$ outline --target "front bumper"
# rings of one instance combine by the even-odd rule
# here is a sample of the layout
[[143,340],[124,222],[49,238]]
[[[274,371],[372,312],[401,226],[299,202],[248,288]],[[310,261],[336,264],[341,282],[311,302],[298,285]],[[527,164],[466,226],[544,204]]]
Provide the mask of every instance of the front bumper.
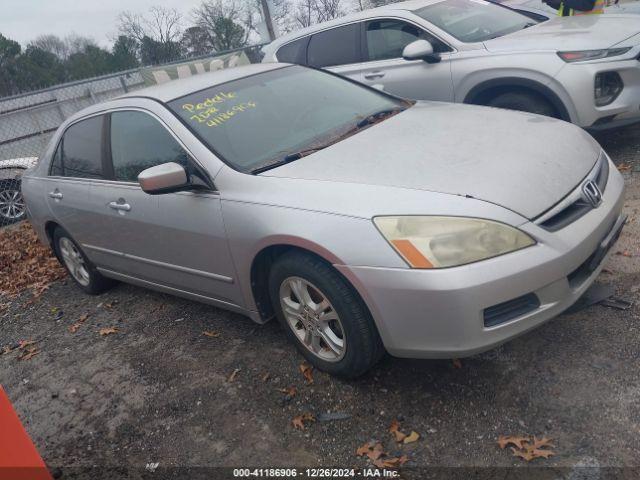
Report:
[[[387,351],[397,357],[426,358],[447,358],[468,356],[487,350],[540,325],[561,313],[577,301],[593,282],[601,270],[604,259],[587,270],[584,266],[591,262],[604,239],[610,235],[616,223],[620,222],[623,203],[624,181],[616,169],[612,167],[602,204],[575,222],[556,232],[550,233],[530,222],[519,227],[538,240],[537,245],[512,253],[466,266],[437,270],[417,270],[335,265],[358,290],[371,311]],[[485,309],[534,293],[540,303],[536,308],[495,326],[485,327]],[[617,238],[611,238],[609,249]]]
[[[616,128],[640,122],[640,61],[635,58],[630,60],[567,64],[557,76],[556,80],[563,85],[571,98],[575,114],[572,122],[590,130],[599,131]],[[599,107],[595,106],[594,92],[596,75],[601,72],[609,72],[612,71],[618,72],[625,86],[620,94],[610,105]]]

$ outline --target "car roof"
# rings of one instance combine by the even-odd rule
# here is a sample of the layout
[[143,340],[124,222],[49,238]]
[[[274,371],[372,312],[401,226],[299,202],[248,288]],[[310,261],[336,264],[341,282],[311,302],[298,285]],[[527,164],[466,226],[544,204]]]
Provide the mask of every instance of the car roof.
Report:
[[354,21],[363,20],[380,15],[390,14],[391,12],[404,11],[413,11],[426,6],[444,1],[445,0],[411,0],[403,2],[394,3],[346,15],[333,20],[313,25],[312,26],[297,30],[289,34],[280,37],[264,48],[269,54],[274,53],[274,50],[287,43],[315,32]]
[[120,99],[132,97],[144,97],[151,98],[165,103],[198,91],[257,74],[281,68],[289,64],[261,64],[259,63],[199,74],[186,78],[174,80],[158,85],[153,86],[134,91],[117,98]]
[[194,75],[190,77],[170,81],[162,84],[135,90],[131,92],[87,107],[70,116],[65,122],[65,124],[73,123],[78,119],[109,109],[113,103],[121,104],[122,100],[138,98],[146,98],[165,103],[193,93],[232,81],[262,73],[286,67],[292,65],[283,63],[266,63],[264,64],[253,64]]

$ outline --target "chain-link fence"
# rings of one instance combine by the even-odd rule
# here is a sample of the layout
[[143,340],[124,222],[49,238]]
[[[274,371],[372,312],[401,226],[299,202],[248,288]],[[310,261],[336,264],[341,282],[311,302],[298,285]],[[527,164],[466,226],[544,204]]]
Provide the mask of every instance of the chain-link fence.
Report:
[[207,72],[261,61],[261,51],[263,44],[204,57],[184,58],[168,64],[149,67],[143,67],[102,76],[63,84],[36,91],[0,98],[0,228],[26,219],[26,210],[20,190],[20,179],[25,170],[37,164],[38,159],[59,126],[70,116],[86,107],[147,86]]

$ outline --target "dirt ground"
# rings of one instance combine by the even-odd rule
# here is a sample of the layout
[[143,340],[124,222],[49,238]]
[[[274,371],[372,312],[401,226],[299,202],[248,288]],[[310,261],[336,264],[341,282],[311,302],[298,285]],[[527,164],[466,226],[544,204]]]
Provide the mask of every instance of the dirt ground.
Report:
[[[452,477],[520,478],[533,475],[557,479],[639,478],[640,472],[640,331],[638,293],[640,286],[640,130],[639,126],[599,138],[617,164],[622,165],[628,188],[625,208],[631,219],[599,282],[612,284],[620,297],[636,301],[631,309],[624,311],[598,306],[555,319],[542,327],[495,350],[460,361],[412,361],[386,357],[372,373],[355,381],[340,381],[314,370],[312,384],[307,384],[299,369],[303,359],[287,341],[275,321],[260,327],[244,317],[192,302],[122,284],[99,298],[84,295],[69,281],[56,282],[38,301],[29,304],[29,294],[13,299],[0,315],[0,347],[29,339],[35,340],[40,353],[29,360],[18,360],[18,350],[0,357],[0,380],[41,454],[57,477],[91,476],[100,479],[105,467],[121,467],[120,475],[157,477],[173,472],[175,478],[203,473],[208,478],[218,478],[219,470],[196,467],[243,467],[306,466],[364,467],[370,464],[355,452],[365,441],[380,441],[390,456],[408,456],[401,478]],[[527,463],[497,446],[499,435],[526,435],[552,437],[556,456]],[[396,418],[402,431],[420,433],[418,442],[399,446],[387,429]],[[302,430],[293,429],[292,418],[309,412],[319,419]],[[292,398],[279,390],[292,386],[298,390]],[[89,316],[73,333],[68,329],[85,315]],[[100,336],[100,329],[115,327],[118,333]],[[343,419],[326,420],[326,413],[340,413]],[[218,337],[202,335],[204,331],[219,333]]]

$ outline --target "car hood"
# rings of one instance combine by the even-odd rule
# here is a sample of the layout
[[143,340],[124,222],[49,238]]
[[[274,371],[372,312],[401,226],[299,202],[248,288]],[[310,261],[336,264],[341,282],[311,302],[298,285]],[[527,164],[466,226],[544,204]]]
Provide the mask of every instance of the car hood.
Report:
[[[325,149],[296,161],[261,174],[267,176],[385,186],[428,191],[470,197],[500,205],[531,220],[554,205],[575,188],[594,166],[600,154],[600,147],[586,132],[568,123],[537,115],[473,106],[419,101],[415,106],[403,112]],[[425,205],[425,212],[429,212],[429,205]]]
[[606,49],[622,43],[640,33],[640,23],[637,16],[627,15],[585,15],[587,16],[563,17],[558,17],[523,30],[485,42],[485,47],[492,52],[508,52],[528,50],[561,50],[566,51]]

